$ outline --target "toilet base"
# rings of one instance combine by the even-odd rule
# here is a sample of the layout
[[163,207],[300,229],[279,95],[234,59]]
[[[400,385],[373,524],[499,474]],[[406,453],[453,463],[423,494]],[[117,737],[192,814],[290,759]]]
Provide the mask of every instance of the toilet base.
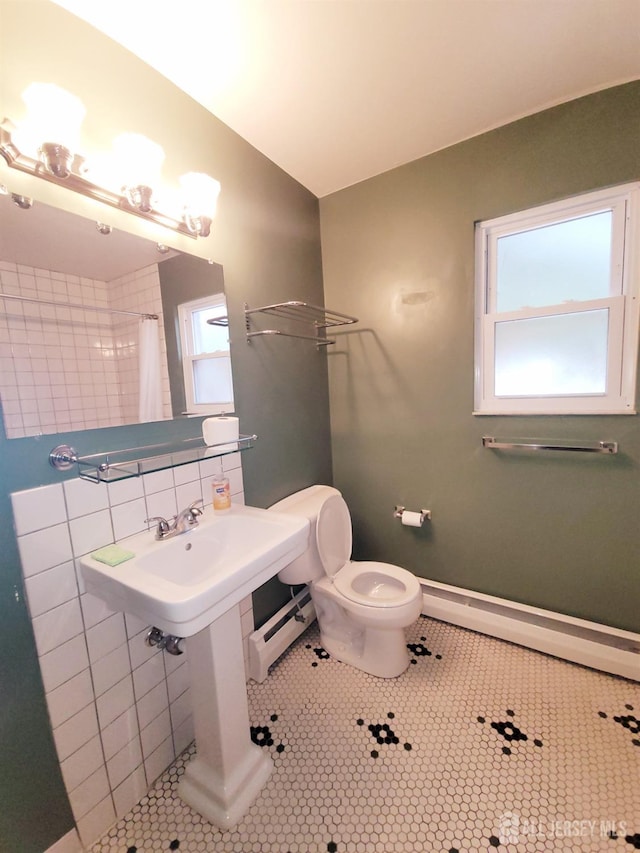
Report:
[[406,644],[405,632],[403,628],[377,629],[364,629],[363,643],[354,645],[353,642],[344,642],[323,632],[320,623],[320,637],[323,648],[334,658],[374,676],[384,678],[396,678],[408,668],[410,660]]

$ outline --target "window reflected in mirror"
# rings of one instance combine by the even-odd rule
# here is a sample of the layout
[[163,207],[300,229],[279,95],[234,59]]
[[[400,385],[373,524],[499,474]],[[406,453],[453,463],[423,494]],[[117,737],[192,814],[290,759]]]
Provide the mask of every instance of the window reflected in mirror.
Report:
[[178,306],[180,344],[181,348],[187,412],[191,414],[213,415],[230,413],[233,409],[233,396],[226,302],[224,294],[220,293],[183,303]]

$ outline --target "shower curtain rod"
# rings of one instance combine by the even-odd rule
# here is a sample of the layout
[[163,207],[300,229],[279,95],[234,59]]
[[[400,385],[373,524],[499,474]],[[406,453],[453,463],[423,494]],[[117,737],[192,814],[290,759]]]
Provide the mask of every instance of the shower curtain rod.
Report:
[[159,320],[158,314],[145,313],[118,309],[103,308],[85,305],[59,302],[25,297],[0,293],[0,298],[9,299],[25,302],[56,307],[72,309],[78,309],[103,313],[129,315],[140,317],[146,319]]

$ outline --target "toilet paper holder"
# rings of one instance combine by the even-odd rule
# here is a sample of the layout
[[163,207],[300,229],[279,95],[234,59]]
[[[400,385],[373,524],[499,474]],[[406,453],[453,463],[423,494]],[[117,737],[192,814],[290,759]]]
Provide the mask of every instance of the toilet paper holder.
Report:
[[[431,511],[427,509],[422,509],[419,511],[420,517],[420,525],[426,520],[431,520]],[[407,508],[403,506],[396,505],[393,515],[394,518],[402,519],[403,514]]]

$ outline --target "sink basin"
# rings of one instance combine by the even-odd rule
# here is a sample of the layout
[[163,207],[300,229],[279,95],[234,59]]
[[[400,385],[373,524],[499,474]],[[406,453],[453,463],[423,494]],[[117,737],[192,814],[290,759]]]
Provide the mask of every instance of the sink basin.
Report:
[[197,526],[184,533],[163,541],[156,541],[151,530],[121,540],[118,544],[135,554],[132,559],[112,567],[86,556],[81,559],[81,571],[87,590],[104,600],[114,609],[131,613],[168,633],[183,637],[192,636],[210,624],[302,553],[307,545],[309,524],[306,520],[253,507],[235,505],[223,513],[206,508]]

